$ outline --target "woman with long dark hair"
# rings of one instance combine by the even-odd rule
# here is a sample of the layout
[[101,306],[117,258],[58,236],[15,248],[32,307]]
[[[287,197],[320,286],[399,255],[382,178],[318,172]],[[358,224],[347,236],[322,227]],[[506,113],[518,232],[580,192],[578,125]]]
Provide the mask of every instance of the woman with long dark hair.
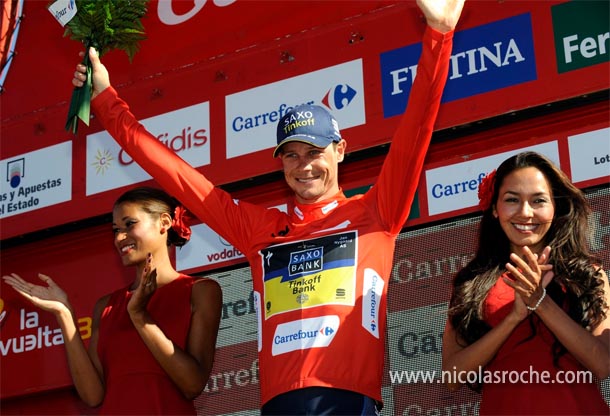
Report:
[[480,225],[478,248],[474,258],[455,276],[443,341],[443,370],[454,376],[446,378],[451,389],[467,384],[482,392],[480,414],[609,414],[609,410],[595,382],[610,375],[610,291],[607,277],[600,260],[595,258],[588,249],[588,218],[590,208],[582,192],[546,156],[533,152],[523,152],[507,159],[481,182],[478,194],[483,215]]

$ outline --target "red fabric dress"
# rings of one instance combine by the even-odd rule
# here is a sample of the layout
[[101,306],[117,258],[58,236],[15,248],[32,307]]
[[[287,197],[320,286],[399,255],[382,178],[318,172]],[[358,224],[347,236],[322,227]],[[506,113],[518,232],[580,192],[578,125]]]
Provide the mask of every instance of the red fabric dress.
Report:
[[[104,400],[99,410],[100,415],[177,415],[196,414],[193,402],[186,399],[154,358],[135,329],[126,310],[131,294],[126,287],[111,294],[108,302],[102,313],[99,330],[98,353],[103,367],[106,389]],[[191,290],[194,279],[182,274],[179,278],[157,289],[150,300],[147,309],[154,320],[165,334],[178,348],[185,349],[191,318]]]
[[[489,377],[500,377],[504,374],[504,382],[500,382],[496,379],[483,385],[479,415],[495,415],[499,414],[512,415],[610,415],[610,409],[603,399],[591,373],[585,374],[586,369],[569,353],[564,354],[559,361],[560,369],[553,365],[552,345],[554,341],[553,335],[535,314],[533,318],[536,329],[536,335],[530,339],[532,332],[529,318],[518,325],[498,352],[495,358],[484,368]],[[485,302],[485,321],[493,327],[498,325],[512,309],[514,300],[514,291],[500,278],[490,292]]]

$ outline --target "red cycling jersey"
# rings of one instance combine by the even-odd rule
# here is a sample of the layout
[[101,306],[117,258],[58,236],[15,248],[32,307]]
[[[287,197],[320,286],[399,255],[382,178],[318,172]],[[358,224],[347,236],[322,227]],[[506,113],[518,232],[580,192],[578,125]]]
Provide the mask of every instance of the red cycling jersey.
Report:
[[215,187],[199,172],[162,144],[141,125],[110,86],[93,100],[94,111],[106,129],[140,166],[150,174],[166,191],[176,197],[195,215],[244,254],[250,263],[257,309],[261,399],[263,404],[277,395],[291,390],[313,386],[331,387],[358,392],[380,401],[384,362],[386,317],[386,296],[392,265],[396,237],[405,223],[416,191],[447,76],[454,32],[442,34],[428,27],[423,38],[422,53],[406,111],[393,138],[391,147],[375,185],[365,194],[347,198],[341,193],[321,203],[302,205],[294,200],[288,203],[288,213],[235,200],[226,192]]

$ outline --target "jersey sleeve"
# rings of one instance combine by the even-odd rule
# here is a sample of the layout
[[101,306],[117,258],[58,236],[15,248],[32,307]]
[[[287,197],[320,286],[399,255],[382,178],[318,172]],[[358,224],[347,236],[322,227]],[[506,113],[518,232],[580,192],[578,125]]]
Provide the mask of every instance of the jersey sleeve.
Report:
[[426,155],[431,139],[444,87],[447,79],[454,31],[443,34],[427,26],[422,41],[422,51],[417,68],[417,73],[411,91],[406,109],[393,136],[389,151],[384,162],[379,176],[371,192],[381,222],[390,233],[397,234],[405,224],[416,192]]
[[108,87],[92,101],[92,107],[96,115],[108,132],[118,143],[147,173],[151,175],[164,190],[177,199],[195,216],[210,227],[242,252],[246,252],[253,226],[269,214],[265,208],[245,203],[238,203],[226,192],[216,187],[200,172],[185,161],[159,141],[138,122],[126,104],[112,87]]

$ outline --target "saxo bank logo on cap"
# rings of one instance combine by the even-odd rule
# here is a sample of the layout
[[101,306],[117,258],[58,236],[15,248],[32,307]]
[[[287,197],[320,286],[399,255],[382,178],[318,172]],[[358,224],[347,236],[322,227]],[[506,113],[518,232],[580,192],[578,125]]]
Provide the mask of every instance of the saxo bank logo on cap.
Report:
[[283,116],[277,126],[277,145],[272,156],[277,157],[280,147],[289,142],[303,142],[319,148],[325,148],[333,142],[337,143],[342,139],[337,121],[325,108],[317,105],[302,104],[295,107]]

